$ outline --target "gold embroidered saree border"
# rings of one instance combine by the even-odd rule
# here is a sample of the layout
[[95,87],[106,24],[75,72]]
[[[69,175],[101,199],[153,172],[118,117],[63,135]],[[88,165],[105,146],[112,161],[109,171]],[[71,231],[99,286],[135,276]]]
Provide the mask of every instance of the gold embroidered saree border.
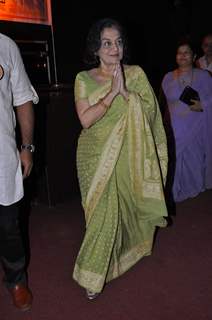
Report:
[[126,117],[127,116],[123,115],[114,128],[110,136],[107,141],[100,159],[99,164],[94,176],[89,190],[87,196],[85,203],[85,210],[86,224],[87,226],[98,202],[110,178],[115,166],[116,161],[118,157],[122,144],[126,123]]
[[[110,267],[110,270],[106,278],[106,283],[116,278],[121,275],[138,262],[142,257],[147,256],[151,254],[152,246],[152,239],[144,242],[138,245],[133,248],[126,254],[120,257],[119,263],[117,263]],[[86,270],[81,269],[77,263],[75,266],[73,278],[83,287],[94,292],[101,292],[104,286],[105,282],[105,276]]]
[[[130,93],[128,117],[128,124],[129,132],[128,136],[129,156],[131,182],[133,193],[144,199],[156,199],[160,201],[164,201],[164,193],[163,191],[164,187],[162,178],[162,171],[166,172],[167,160],[167,156],[165,144],[164,142],[158,146],[160,150],[160,158],[158,159],[156,148],[150,124],[142,105],[143,103],[142,98],[136,93]],[[163,159],[163,169],[161,169],[161,159]],[[144,167],[140,166],[144,162]]]

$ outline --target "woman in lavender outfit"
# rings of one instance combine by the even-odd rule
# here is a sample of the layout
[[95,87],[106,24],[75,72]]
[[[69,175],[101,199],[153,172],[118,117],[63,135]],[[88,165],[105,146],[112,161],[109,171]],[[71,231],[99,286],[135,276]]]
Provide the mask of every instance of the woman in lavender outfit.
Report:
[[[168,196],[176,202],[180,202],[186,199],[194,197],[205,190],[212,188],[212,78],[207,71],[198,68],[194,68],[193,63],[195,58],[195,54],[189,41],[185,40],[177,45],[176,58],[177,68],[165,75],[162,81],[162,92],[166,102],[164,106],[164,120],[169,146],[169,177],[167,187],[170,192]],[[186,104],[179,99],[181,94],[186,86],[190,86],[198,92],[200,100],[191,100],[191,105]]]

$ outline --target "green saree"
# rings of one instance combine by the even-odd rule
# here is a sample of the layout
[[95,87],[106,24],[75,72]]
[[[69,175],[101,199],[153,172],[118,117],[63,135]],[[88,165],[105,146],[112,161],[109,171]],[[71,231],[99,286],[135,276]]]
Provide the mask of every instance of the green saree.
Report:
[[[86,232],[74,268],[73,277],[81,286],[94,292],[101,292],[105,283],[121,275],[143,257],[151,254],[154,234],[156,226],[165,227],[167,212],[164,196],[164,187],[167,171],[167,149],[165,133],[158,104],[154,94],[145,74],[139,66],[129,66],[125,71],[126,85],[130,93],[128,102],[125,101],[121,95],[117,96],[105,116],[88,129],[83,129],[78,141],[77,156],[77,170],[86,222]],[[101,86],[91,78],[87,71],[82,71],[77,76],[75,82],[75,100],[88,98],[90,105],[94,104],[110,90],[110,80]]]

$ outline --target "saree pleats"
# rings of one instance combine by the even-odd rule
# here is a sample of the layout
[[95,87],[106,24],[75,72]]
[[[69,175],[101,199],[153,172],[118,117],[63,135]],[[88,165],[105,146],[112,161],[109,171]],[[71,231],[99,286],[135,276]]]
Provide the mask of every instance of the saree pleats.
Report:
[[[105,283],[121,275],[143,257],[151,254],[154,235],[156,226],[162,227],[166,226],[165,217],[167,213],[163,190],[166,177],[167,161],[166,139],[157,103],[152,96],[152,92],[146,84],[146,79],[140,67],[131,67],[126,73],[127,84],[131,91],[128,103],[121,97],[116,98],[106,116],[90,128],[83,130],[79,139],[77,153],[77,162],[78,174],[86,222],[86,232],[74,268],[73,277],[80,285],[94,292],[101,292]],[[81,73],[76,86],[79,91],[79,81],[83,81],[83,94],[85,95],[85,83],[87,83],[88,98],[93,101],[97,101],[109,88],[109,84],[100,87],[89,79],[86,73]],[[137,91],[136,87],[141,88],[147,87],[143,92],[143,98]],[[154,109],[151,117],[148,112],[150,108]],[[157,137],[152,133],[157,131]],[[80,92],[75,92],[80,97]]]

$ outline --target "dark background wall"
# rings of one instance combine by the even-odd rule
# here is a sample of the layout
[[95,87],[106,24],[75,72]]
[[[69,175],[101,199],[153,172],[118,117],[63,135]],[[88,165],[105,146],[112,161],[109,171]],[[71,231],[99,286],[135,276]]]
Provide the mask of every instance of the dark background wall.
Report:
[[212,6],[211,1],[193,1],[189,0],[185,1],[176,0],[152,1],[129,1],[127,5],[108,1],[98,5],[87,5],[83,3],[79,8],[71,2],[67,1],[60,1],[52,0],[53,23],[55,42],[58,76],[59,82],[73,82],[76,72],[83,67],[81,63],[84,44],[87,32],[91,24],[98,18],[109,16],[116,18],[123,23],[128,33],[132,55],[132,63],[136,63],[141,65],[147,73],[153,85],[157,85],[163,74],[169,70],[174,66],[175,58],[174,48],[177,40],[181,35],[190,34],[198,48],[201,39],[204,34],[212,30]]
[[[9,35],[14,39],[30,40],[47,40],[49,48],[50,67],[51,71],[51,82],[55,83],[55,70],[58,82],[73,84],[76,73],[83,68],[82,62],[82,58],[86,36],[89,28],[93,22],[97,19],[109,16],[117,19],[124,25],[128,35],[131,51],[131,63],[141,65],[144,69],[149,77],[153,85],[158,83],[163,75],[175,65],[175,45],[179,37],[185,34],[190,34],[196,44],[200,55],[200,41],[203,35],[212,31],[212,1],[202,0],[174,0],[152,1],[136,1],[132,0],[127,4],[109,0],[95,5],[91,2],[88,4],[84,2],[77,3],[73,1],[61,0],[52,0],[52,11],[53,27],[42,25],[19,23],[0,21],[0,31]],[[54,68],[52,32],[53,36],[56,60],[56,68]],[[36,82],[37,78],[31,73],[32,80]]]

